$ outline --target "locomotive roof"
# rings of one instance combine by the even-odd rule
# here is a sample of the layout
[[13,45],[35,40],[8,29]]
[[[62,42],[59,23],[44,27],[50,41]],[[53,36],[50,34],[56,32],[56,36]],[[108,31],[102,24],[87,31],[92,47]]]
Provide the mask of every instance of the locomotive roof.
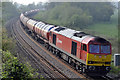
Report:
[[[58,34],[60,34],[67,37],[77,41],[81,42],[85,44],[89,44],[87,43],[91,41],[102,43],[109,43],[109,42],[102,38],[90,35],[85,33],[81,31],[78,31],[67,28],[63,29],[59,31],[55,31],[57,30],[55,29],[51,31],[54,32]],[[57,28],[59,28],[58,26]]]
[[75,32],[75,30],[69,29],[67,27],[67,29],[60,31],[59,34],[63,35],[69,38],[71,38]]

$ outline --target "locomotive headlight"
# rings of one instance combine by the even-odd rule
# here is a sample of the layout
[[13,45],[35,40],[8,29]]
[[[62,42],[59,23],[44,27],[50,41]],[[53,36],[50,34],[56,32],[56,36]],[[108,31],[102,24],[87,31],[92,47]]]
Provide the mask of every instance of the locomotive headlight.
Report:
[[106,69],[108,72],[111,68],[110,67],[106,67]]
[[89,66],[90,71],[91,70],[95,70],[95,66]]

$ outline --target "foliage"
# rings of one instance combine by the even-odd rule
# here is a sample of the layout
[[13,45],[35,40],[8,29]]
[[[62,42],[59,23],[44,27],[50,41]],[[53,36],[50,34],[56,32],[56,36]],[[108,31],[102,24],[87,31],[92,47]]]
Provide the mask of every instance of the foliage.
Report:
[[45,6],[47,6],[45,11],[41,11],[33,18],[38,19],[44,21],[48,23],[59,25],[70,27],[84,28],[88,26],[97,22],[109,22],[111,19],[111,17],[113,14],[114,9],[112,5],[110,4],[112,3],[99,3],[91,2],[87,3],[86,1],[86,3],[82,2],[75,3],[75,2],[70,3],[70,2],[61,3],[51,2],[53,3],[49,3]]
[[[120,0],[118,3],[118,36],[119,34],[118,39],[118,47],[120,47]],[[119,52],[120,54],[120,49]]]
[[19,4],[15,3],[15,5],[19,8],[17,9],[21,12],[24,12],[35,9],[43,9],[44,5],[40,2],[39,3],[35,5],[34,1],[33,3],[26,5]]
[[18,15],[18,11],[15,5],[12,4],[12,2],[3,2],[2,5],[2,14],[3,18],[2,18],[4,23],[5,20],[5,22],[14,17]]
[[5,51],[9,50],[10,51],[14,49],[15,45],[15,41],[13,41],[13,39],[7,36],[6,29],[4,27],[2,30],[2,50]]
[[111,66],[112,69],[111,69],[110,73],[113,73],[117,75],[120,73],[120,67],[113,66],[115,65],[112,63]]
[[8,51],[6,52],[3,51],[2,55],[3,54],[2,62],[3,60],[3,67],[2,78],[5,79],[3,78],[8,78],[14,80],[19,80],[17,79],[22,80],[26,80],[34,78],[32,77],[37,77],[37,74],[33,74],[34,72],[35,71],[31,68],[30,68],[23,64],[19,62],[20,61],[16,58],[18,57],[15,57],[9,52]]
[[88,11],[93,18],[93,21],[96,21],[94,22],[99,21],[110,21],[111,15],[113,15],[113,10],[114,12],[113,4],[112,6],[110,2],[84,2],[82,3],[72,3],[70,4],[79,8],[82,8],[84,10],[88,10]]

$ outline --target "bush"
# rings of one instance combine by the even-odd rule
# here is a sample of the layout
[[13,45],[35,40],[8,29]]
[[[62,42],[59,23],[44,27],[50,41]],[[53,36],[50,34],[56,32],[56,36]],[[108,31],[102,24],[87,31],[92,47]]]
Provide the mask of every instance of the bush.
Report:
[[9,50],[10,51],[14,49],[15,47],[15,41],[11,38],[8,37],[6,31],[6,30],[7,29],[3,28],[2,37],[2,50],[5,51]]
[[16,56],[15,58],[9,51],[5,52],[3,50],[3,58],[2,59],[3,63],[3,67],[2,65],[3,69],[2,76],[3,79],[7,78],[15,80],[19,80],[17,79],[21,80],[25,80],[30,79],[30,80],[35,77],[37,77],[37,72],[36,74],[32,74],[34,73],[34,70],[32,68],[28,68],[31,66],[27,66],[19,62],[19,61]]

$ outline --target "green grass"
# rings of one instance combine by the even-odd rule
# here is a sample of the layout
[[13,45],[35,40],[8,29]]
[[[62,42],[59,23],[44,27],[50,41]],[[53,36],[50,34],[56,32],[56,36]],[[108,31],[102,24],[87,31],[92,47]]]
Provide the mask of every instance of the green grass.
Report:
[[94,32],[96,32],[97,36],[98,34],[105,35],[108,37],[117,37],[118,35],[118,33],[117,24],[105,23],[98,23],[96,24],[91,26],[86,29]]

